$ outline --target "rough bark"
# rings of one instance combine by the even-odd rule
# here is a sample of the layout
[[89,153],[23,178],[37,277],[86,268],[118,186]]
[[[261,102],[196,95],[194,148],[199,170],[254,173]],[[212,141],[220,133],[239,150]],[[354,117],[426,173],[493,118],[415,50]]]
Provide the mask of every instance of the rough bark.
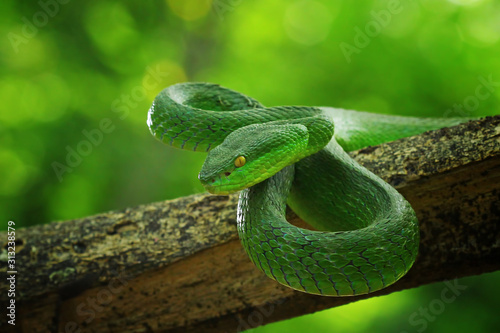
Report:
[[[417,212],[421,226],[421,241],[418,259],[408,274],[394,285],[380,292],[360,297],[337,298],[308,295],[281,286],[268,278],[253,266],[240,245],[236,231],[237,195],[219,196],[200,194],[74,220],[49,224],[16,231],[17,293],[17,330],[27,332],[195,332],[232,332],[348,303],[357,300],[438,281],[493,271],[500,269],[500,115],[357,151],[351,154],[357,161],[396,187],[410,202]],[[6,273],[6,243],[0,255],[1,272]],[[291,211],[289,216],[292,223],[303,224]],[[3,278],[0,282],[2,291],[9,288]],[[0,297],[3,303],[8,297],[5,292]],[[0,239],[7,240],[7,234],[3,232]]]

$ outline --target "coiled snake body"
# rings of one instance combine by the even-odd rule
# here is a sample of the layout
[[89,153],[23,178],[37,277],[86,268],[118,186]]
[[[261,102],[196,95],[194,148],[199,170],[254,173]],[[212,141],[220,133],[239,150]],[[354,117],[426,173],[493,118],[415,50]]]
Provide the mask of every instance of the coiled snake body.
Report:
[[[183,83],[166,88],[156,98],[148,113],[148,125],[153,135],[166,144],[188,150],[209,152],[199,176],[200,180],[210,193],[225,194],[241,190],[237,218],[238,230],[243,246],[251,259],[266,275],[282,284],[303,292],[332,296],[347,296],[364,294],[379,290],[397,281],[411,268],[418,252],[419,236],[418,221],[410,204],[390,185],[351,159],[346,152],[439,128],[454,125],[464,121],[456,118],[438,119],[379,115],[324,107],[301,107],[291,106],[266,108],[252,98],[214,84],[198,83]],[[285,220],[286,203],[303,219],[316,229],[316,231],[295,227]]]

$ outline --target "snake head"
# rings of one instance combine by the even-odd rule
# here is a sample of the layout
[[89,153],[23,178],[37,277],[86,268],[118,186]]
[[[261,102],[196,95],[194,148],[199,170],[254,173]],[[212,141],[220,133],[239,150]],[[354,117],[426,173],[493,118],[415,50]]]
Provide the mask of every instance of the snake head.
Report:
[[281,124],[277,125],[264,123],[249,125],[238,129],[228,135],[221,144],[210,150],[199,174],[199,178],[202,184],[211,194],[229,194],[254,185],[272,176],[286,166],[294,163],[303,156],[302,152],[307,150],[309,136],[306,126],[298,124]]

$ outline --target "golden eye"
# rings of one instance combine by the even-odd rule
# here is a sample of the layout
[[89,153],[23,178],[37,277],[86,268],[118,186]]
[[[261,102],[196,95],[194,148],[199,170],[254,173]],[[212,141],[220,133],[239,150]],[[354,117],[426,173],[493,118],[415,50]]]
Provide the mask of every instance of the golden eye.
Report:
[[246,160],[244,156],[239,156],[235,159],[234,163],[237,168],[244,166],[246,162]]

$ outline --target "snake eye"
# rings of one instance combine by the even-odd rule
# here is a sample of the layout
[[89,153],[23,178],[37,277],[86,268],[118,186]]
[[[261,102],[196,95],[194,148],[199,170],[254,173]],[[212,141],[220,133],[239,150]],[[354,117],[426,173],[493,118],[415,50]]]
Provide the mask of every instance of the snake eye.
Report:
[[246,160],[244,156],[239,156],[235,159],[234,163],[237,168],[244,166],[246,162]]

